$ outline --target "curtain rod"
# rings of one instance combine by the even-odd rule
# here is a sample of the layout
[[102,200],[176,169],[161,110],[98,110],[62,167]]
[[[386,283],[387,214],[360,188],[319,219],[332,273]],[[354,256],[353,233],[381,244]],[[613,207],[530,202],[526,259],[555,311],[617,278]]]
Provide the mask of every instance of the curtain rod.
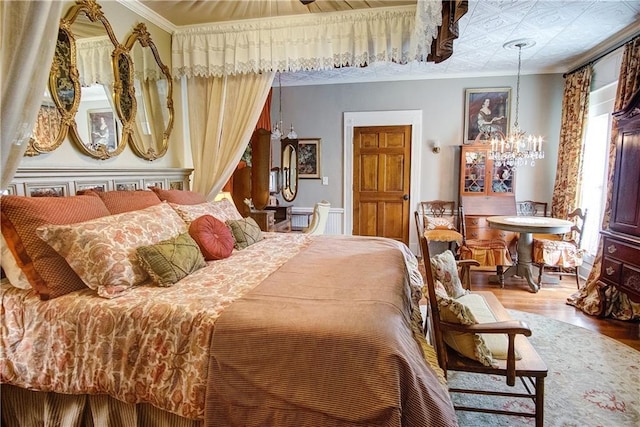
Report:
[[587,62],[580,66],[575,68],[568,72],[563,74],[563,78],[565,78],[569,75],[589,65],[593,64],[604,57],[636,39],[636,38],[640,37],[640,34],[636,34],[628,39],[613,46],[603,52]]

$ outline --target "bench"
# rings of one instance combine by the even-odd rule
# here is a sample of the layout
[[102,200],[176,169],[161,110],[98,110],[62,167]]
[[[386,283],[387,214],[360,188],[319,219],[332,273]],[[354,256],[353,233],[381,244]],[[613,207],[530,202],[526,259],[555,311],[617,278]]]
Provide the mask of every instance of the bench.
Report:
[[[532,332],[525,322],[513,320],[492,292],[473,292],[471,297],[465,296],[453,300],[459,304],[466,299],[485,303],[491,317],[487,320],[487,315],[477,314],[479,324],[464,324],[451,322],[451,313],[442,311],[450,309],[442,304],[447,304],[447,300],[442,298],[439,304],[436,295],[436,285],[432,269],[427,239],[421,237],[420,242],[426,274],[426,296],[429,300],[428,311],[429,338],[436,351],[438,362],[447,377],[447,371],[455,371],[505,376],[507,386],[504,391],[453,388],[449,388],[450,393],[460,393],[530,399],[534,402],[534,412],[522,412],[480,407],[458,405],[453,407],[458,410],[535,418],[536,427],[542,427],[544,416],[544,380],[548,372],[547,367],[527,338]],[[492,358],[490,365],[461,355],[444,341],[455,332],[463,333],[465,337],[475,334],[499,334],[494,336],[504,340],[505,360]],[[515,392],[507,387],[516,385],[516,378],[520,379],[524,386],[525,392]]]

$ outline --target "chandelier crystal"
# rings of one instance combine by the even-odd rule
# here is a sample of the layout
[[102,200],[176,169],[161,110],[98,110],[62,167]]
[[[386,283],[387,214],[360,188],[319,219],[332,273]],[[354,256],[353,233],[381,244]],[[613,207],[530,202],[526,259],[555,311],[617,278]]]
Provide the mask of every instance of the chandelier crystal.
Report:
[[508,49],[518,48],[518,65],[516,95],[516,111],[514,124],[508,135],[504,135],[502,132],[498,131],[493,132],[490,139],[491,147],[488,156],[490,160],[493,160],[496,166],[508,166],[512,168],[528,165],[534,166],[536,160],[544,158],[544,152],[542,148],[543,137],[539,136],[528,135],[525,131],[521,129],[518,122],[519,114],[519,98],[521,63],[521,49],[533,46],[535,42],[528,40],[516,40],[505,44],[504,47]]
[[[285,137],[282,117],[282,92],[281,79],[281,75],[278,71],[278,81],[279,103],[279,117],[276,123],[274,128],[271,133],[271,139],[275,141],[280,140]],[[293,123],[291,123],[290,131],[286,136],[286,138],[292,139],[296,139],[298,138],[297,134],[294,129]]]

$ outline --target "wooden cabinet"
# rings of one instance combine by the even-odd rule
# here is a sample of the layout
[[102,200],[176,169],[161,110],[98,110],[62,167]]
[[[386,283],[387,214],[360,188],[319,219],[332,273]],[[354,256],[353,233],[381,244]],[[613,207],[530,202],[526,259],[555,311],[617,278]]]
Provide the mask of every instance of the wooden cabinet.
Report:
[[258,224],[263,231],[276,232],[291,232],[291,206],[282,207],[278,206],[276,207],[267,207],[263,210],[255,210],[250,212],[249,214]]
[[489,159],[490,143],[476,143],[462,146],[461,153],[460,178],[460,206],[464,208],[465,218],[465,238],[485,240],[499,239],[504,241],[511,247],[516,240],[517,233],[491,228],[486,221],[486,216],[501,215],[516,215],[515,194],[515,169],[509,166],[499,166]]
[[[613,115],[618,122],[618,137],[616,143],[616,155],[609,229],[601,232],[603,236],[603,262],[599,282],[603,289],[609,286],[614,286],[629,296],[632,301],[640,302],[640,90],[632,98],[628,106]],[[606,300],[602,298],[603,302],[602,313],[606,310],[605,304]]]
[[463,145],[461,153],[460,184],[460,195],[506,196],[515,194],[515,169],[509,166],[497,166],[489,157],[490,144],[480,144]]

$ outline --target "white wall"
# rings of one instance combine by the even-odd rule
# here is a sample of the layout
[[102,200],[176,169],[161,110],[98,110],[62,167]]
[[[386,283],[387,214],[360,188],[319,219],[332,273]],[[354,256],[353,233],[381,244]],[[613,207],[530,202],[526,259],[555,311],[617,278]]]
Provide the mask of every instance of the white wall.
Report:
[[[343,112],[410,110],[422,110],[423,118],[422,141],[416,141],[423,145],[420,163],[421,183],[420,200],[441,199],[458,200],[459,150],[463,140],[465,88],[512,87],[512,104],[515,105],[516,76],[368,83],[287,87],[282,88],[283,104],[283,119],[286,130],[292,121],[299,137],[321,137],[321,175],[329,178],[329,186],[322,185],[321,180],[300,180],[298,195],[293,204],[297,206],[312,206],[317,201],[323,199],[330,201],[333,207],[342,207],[343,195]],[[522,168],[518,173],[516,198],[551,201],[556,165],[564,80],[561,75],[521,75],[519,123],[524,130],[544,136],[546,158],[537,162],[534,168]],[[439,140],[442,146],[441,153],[433,154],[429,144],[434,140]],[[272,121],[277,120],[278,102],[276,90],[272,106]],[[515,119],[515,108],[513,106],[511,120]],[[274,158],[274,165],[279,165],[279,159]]]

